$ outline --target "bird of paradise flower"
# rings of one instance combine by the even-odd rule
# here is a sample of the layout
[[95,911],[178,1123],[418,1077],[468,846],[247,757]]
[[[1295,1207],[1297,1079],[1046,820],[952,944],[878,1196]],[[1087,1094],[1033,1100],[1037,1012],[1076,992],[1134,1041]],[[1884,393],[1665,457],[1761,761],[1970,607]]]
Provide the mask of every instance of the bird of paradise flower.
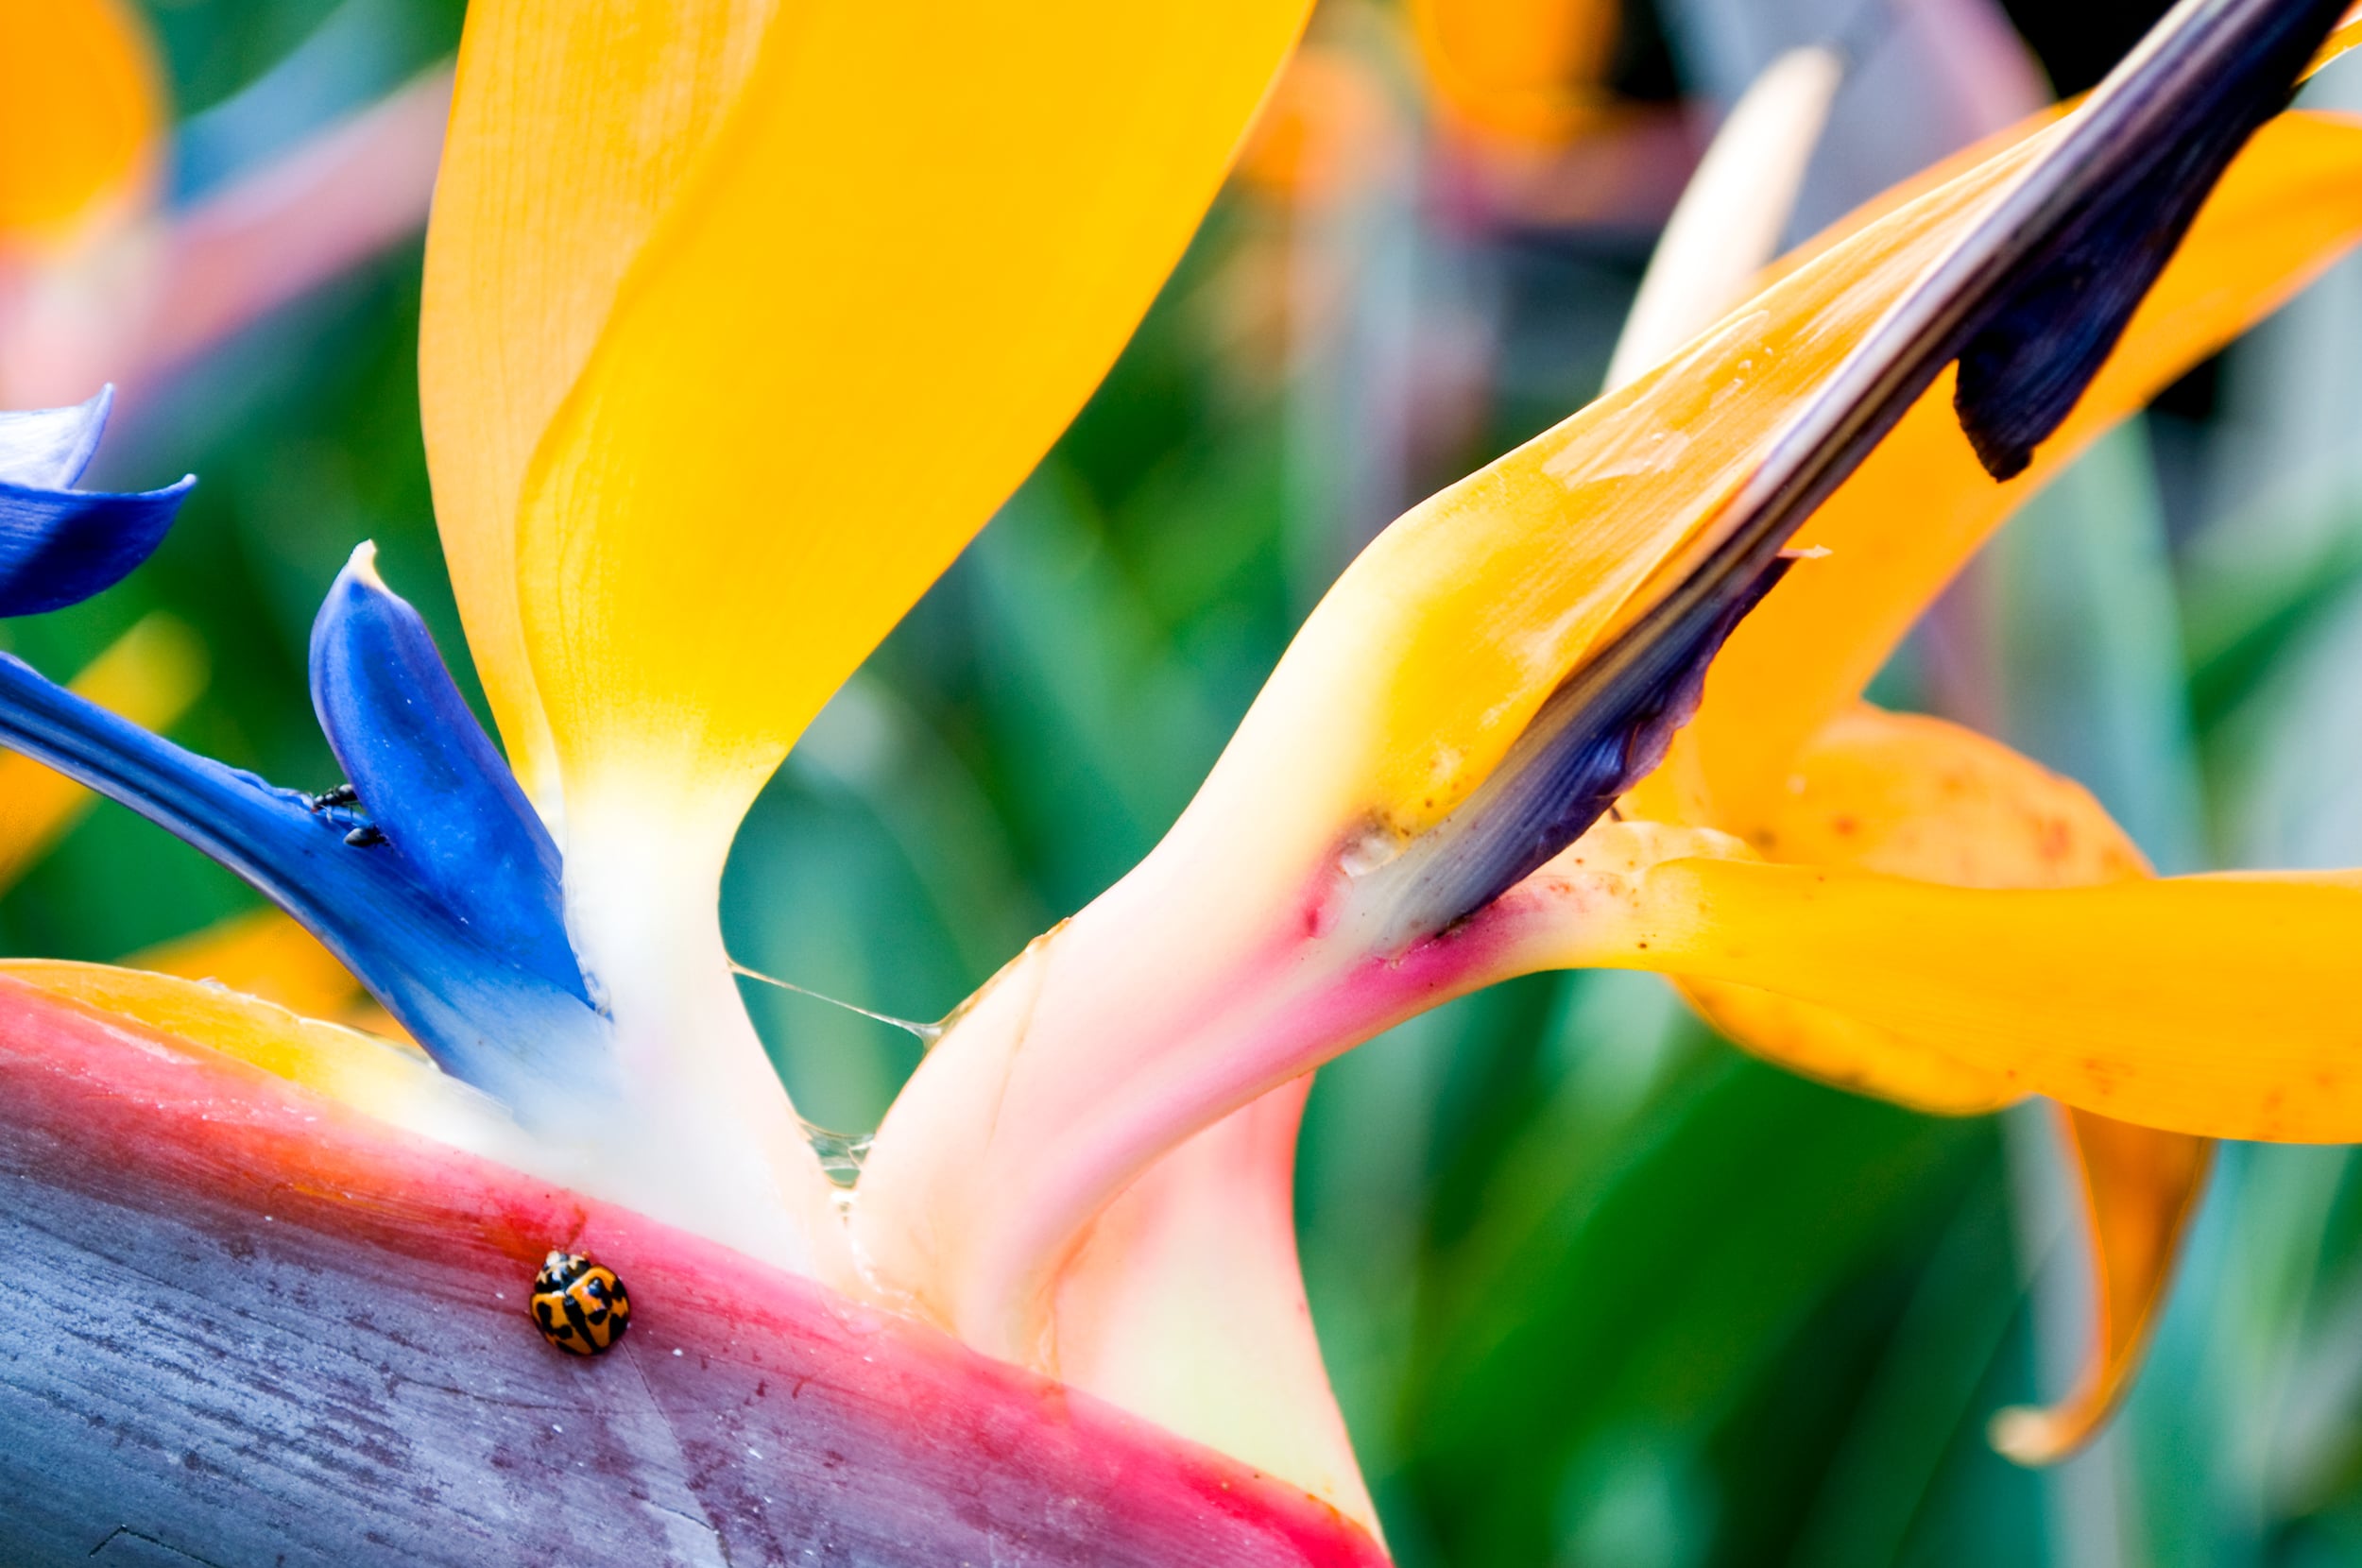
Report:
[[[2190,0],[2090,103],[1854,225],[1639,380],[1412,511],[1365,554],[1315,612],[1193,805],[1141,867],[1016,960],[944,1025],[847,1195],[830,1183],[745,1022],[712,907],[730,832],[805,723],[1038,455],[1097,378],[1176,254],[1302,14],[1291,4],[908,24],[851,8],[678,11],[615,3],[559,13],[494,5],[472,13],[431,250],[421,367],[439,510],[464,615],[514,772],[468,715],[419,622],[356,555],[314,628],[313,697],[351,789],[307,798],[184,754],[9,661],[0,665],[0,735],[206,847],[317,931],[433,1054],[442,1074],[268,1008],[119,970],[11,965],[16,1125],[87,1151],[86,1119],[155,1096],[150,1142],[202,1153],[212,1218],[248,1213],[278,1161],[316,1272],[379,1278],[354,1257],[417,1254],[421,1214],[470,1269],[598,1232],[630,1255],[649,1398],[677,1394],[644,1344],[671,1291],[683,1338],[752,1322],[824,1372],[901,1501],[830,1508],[807,1455],[773,1456],[793,1509],[691,1455],[710,1528],[786,1541],[926,1517],[880,1559],[940,1560],[942,1487],[1003,1478],[1010,1384],[838,1299],[867,1302],[1135,1412],[1262,1474],[1163,1451],[1086,1402],[1044,1425],[1041,1385],[1018,1385],[1036,1496],[1092,1475],[1100,1511],[1041,1560],[1357,1560],[1377,1525],[1321,1372],[1294,1270],[1286,1176],[1307,1072],[1390,1022],[1511,973],[1578,963],[1662,969],[1773,1059],[1922,1105],[1962,1110],[2037,1091],[2076,1106],[2096,1202],[2137,1320],[2199,1169],[2197,1134],[2337,1137],[2352,1125],[2324,996],[2355,911],[2351,878],[2150,878],[2087,796],[1961,731],[1856,708],[1853,694],[1904,625],[2025,482],[2288,293],[2362,231],[2362,130],[2273,111],[2330,29],[2336,7]],[[31,609],[96,592],[153,548],[138,528],[95,531],[69,574],[49,546],[88,512],[57,454],[88,452],[102,406],[15,426],[31,525],[5,580]],[[931,1470],[859,1356],[892,1362],[973,1449]],[[2012,1440],[2037,1455],[2089,1425],[2138,1338],[2114,1325],[2093,1394]],[[1235,1532],[1225,1556],[1172,1547],[1216,1514]],[[1119,1449],[1145,1482],[1128,1512],[1101,1460]],[[73,1189],[74,1166],[26,1157],[36,1192]],[[355,1112],[506,1163],[401,1140]],[[370,1310],[418,1322],[397,1291]]]

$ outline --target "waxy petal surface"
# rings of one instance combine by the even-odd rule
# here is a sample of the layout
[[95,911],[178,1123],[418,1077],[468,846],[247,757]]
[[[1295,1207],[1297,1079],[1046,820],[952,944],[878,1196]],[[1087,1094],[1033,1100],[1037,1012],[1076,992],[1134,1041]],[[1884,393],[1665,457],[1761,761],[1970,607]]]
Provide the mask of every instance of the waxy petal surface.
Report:
[[[0,980],[0,1225],[10,1256],[11,1326],[0,1352],[0,1512],[12,1550],[43,1559],[82,1555],[121,1530],[202,1560],[381,1559],[390,1540],[407,1563],[478,1563],[534,1549],[587,1565],[845,1559],[894,1568],[965,1561],[1190,1568],[1383,1564],[1369,1537],[1297,1491],[1050,1383],[691,1236],[387,1126],[168,1031],[97,1014]],[[626,1279],[635,1302],[634,1332],[606,1357],[577,1361],[544,1345],[522,1311],[527,1282],[552,1244],[590,1252]]]

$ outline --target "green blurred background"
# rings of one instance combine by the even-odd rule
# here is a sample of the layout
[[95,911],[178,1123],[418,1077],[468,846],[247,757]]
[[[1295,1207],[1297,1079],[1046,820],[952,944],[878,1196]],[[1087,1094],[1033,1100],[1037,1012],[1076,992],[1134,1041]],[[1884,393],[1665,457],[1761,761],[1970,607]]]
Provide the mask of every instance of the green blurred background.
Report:
[[[1404,1564],[2298,1564],[2362,1559],[2362,1195],[2345,1150],[2228,1149],[2145,1381],[2107,1440],[2052,1473],[2016,1470],[1984,1444],[1993,1410],[2062,1390],[2081,1343],[2077,1224],[2037,1106],[1990,1120],[1933,1120],[1803,1082],[1730,1050],[1645,976],[1586,973],[1510,984],[1405,1026],[1320,1075],[1299,1179],[1305,1259],[1325,1346],[1395,1545]],[[1702,127],[1780,45],[1840,35],[1858,61],[1798,217],[1799,234],[1966,138],[1960,124],[1929,125],[1907,14],[1924,5],[1631,0],[1588,83],[1604,109],[1550,146],[1500,150],[1432,103],[1405,18],[1383,4],[1327,5],[1315,24],[1307,155],[1239,179],[1107,384],[1043,468],[825,715],[747,823],[726,888],[726,929],[744,963],[888,1013],[933,1017],[1143,854],[1188,798],[1303,614],[1344,559],[1397,508],[1586,401]],[[2089,782],[2164,866],[2362,864],[2362,271],[2349,264],[2080,465],[1989,549],[1967,593],[1881,677],[1883,700],[1971,717]],[[409,242],[129,398],[98,477],[145,485],[194,469],[203,481],[159,559],[98,602],[6,629],[12,649],[62,676],[149,609],[167,608],[201,633],[214,675],[177,739],[294,786],[337,782],[305,700],[304,641],[319,594],[363,537],[454,656],[462,646],[432,526],[414,383],[419,255]],[[150,0],[182,125],[173,179],[189,201],[450,53],[460,0]],[[242,884],[124,810],[96,810],[0,902],[0,951],[110,960],[255,905]],[[748,999],[802,1110],[847,1133],[873,1126],[916,1052],[910,1038],[823,1004],[757,988]],[[2056,88],[2088,86],[2161,8],[2134,0],[2020,13]]]

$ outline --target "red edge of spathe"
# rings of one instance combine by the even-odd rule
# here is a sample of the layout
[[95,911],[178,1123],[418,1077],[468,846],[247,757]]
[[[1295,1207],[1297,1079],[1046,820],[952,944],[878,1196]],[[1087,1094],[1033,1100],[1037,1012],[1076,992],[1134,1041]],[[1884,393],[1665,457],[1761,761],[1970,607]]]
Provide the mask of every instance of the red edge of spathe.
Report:
[[[0,1234],[26,1223],[25,1194],[126,1221],[127,1252],[145,1247],[145,1217],[213,1254],[174,1286],[204,1319],[264,1335],[290,1326],[351,1356],[378,1355],[388,1379],[455,1379],[464,1390],[455,1446],[481,1441],[490,1472],[514,1468],[517,1508],[530,1511],[568,1449],[518,1453],[512,1416],[528,1408],[537,1442],[543,1414],[580,1400],[597,1416],[610,1397],[655,1403],[676,1449],[644,1474],[645,1455],[598,1451],[571,1464],[608,1469],[640,1498],[678,1482],[726,1547],[762,1553],[847,1532],[894,1537],[923,1562],[967,1527],[1023,1562],[1383,1565],[1386,1557],[1362,1530],[1302,1491],[1041,1376],[980,1355],[928,1326],[864,1306],[693,1236],[381,1123],[255,1067],[0,978],[0,1179],[15,1196],[0,1212]],[[534,1270],[554,1245],[587,1252],[619,1272],[634,1294],[635,1322],[616,1354],[581,1362],[543,1346],[522,1308]],[[92,1291],[112,1289],[117,1261],[155,1273],[145,1254],[96,1261]],[[191,1463],[209,1436],[191,1430]]]

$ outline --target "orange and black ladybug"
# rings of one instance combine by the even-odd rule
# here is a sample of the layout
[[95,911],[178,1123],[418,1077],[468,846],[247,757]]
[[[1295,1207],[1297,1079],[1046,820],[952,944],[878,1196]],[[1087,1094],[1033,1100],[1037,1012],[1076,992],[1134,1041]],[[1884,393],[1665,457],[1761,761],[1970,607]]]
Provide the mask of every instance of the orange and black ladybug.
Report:
[[534,1283],[529,1308],[538,1327],[550,1343],[572,1354],[588,1356],[605,1352],[623,1337],[628,1328],[631,1309],[627,1289],[612,1271],[583,1255],[551,1251]]

